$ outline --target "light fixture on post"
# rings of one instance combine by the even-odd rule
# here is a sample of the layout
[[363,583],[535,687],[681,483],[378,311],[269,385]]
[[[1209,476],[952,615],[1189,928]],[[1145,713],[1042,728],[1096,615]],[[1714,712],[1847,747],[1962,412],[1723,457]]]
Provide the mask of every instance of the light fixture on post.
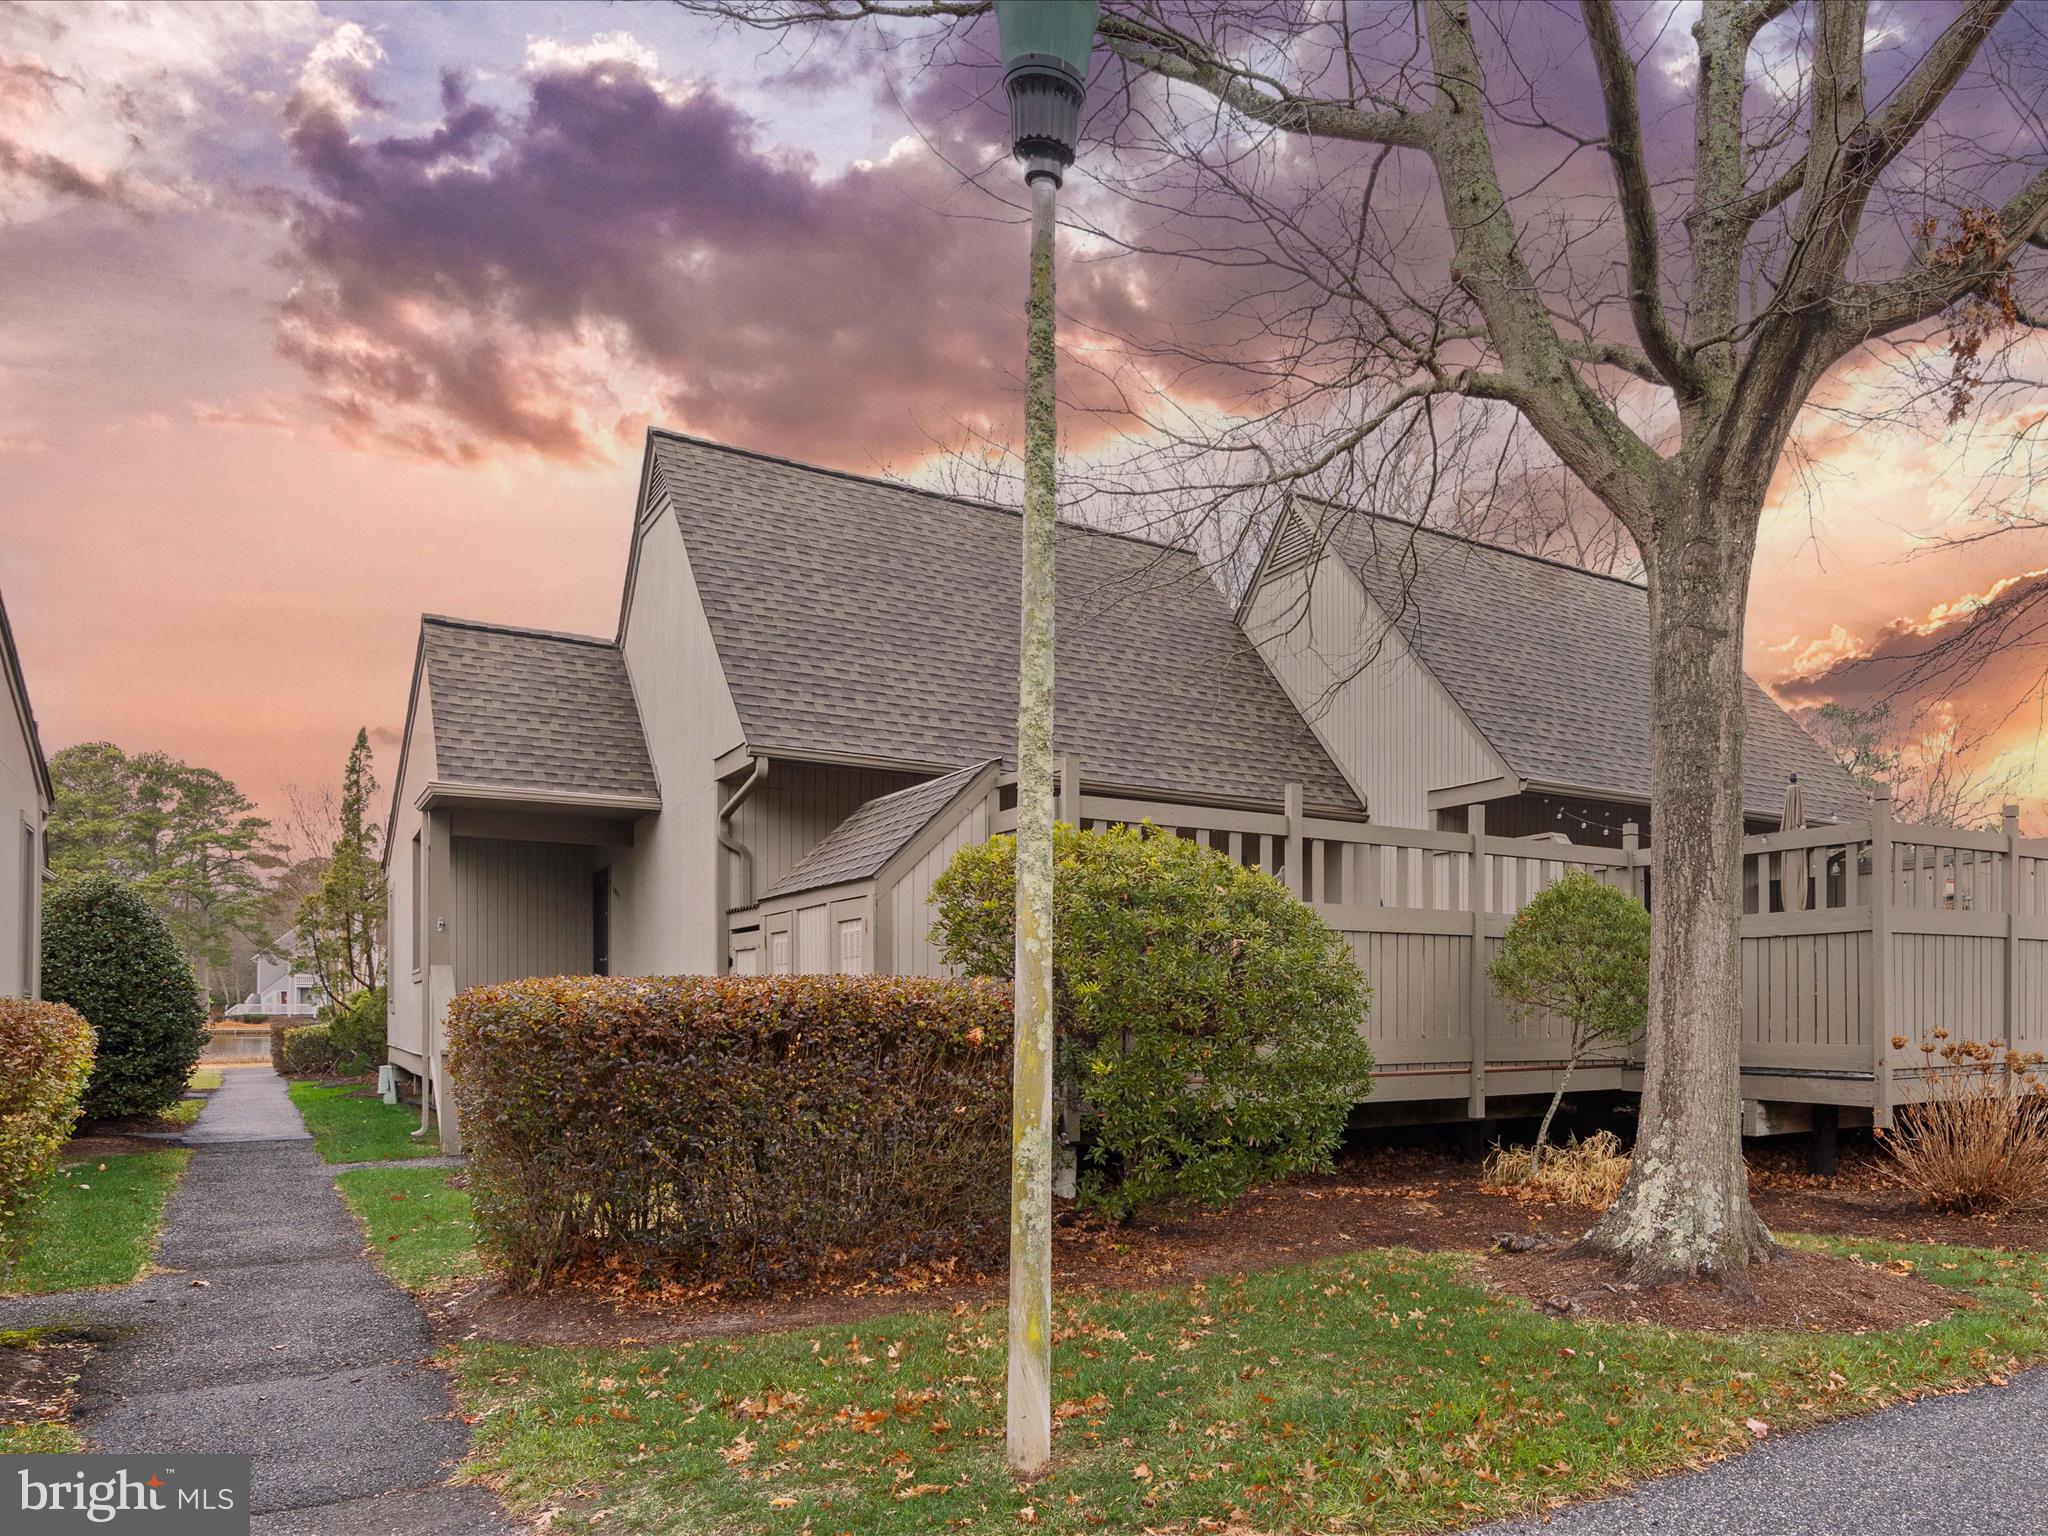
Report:
[[1079,118],[1099,8],[1098,0],[995,0],[1016,155],[1023,160],[1032,209],[1027,336],[1025,467],[1019,673],[1011,1233],[1007,1377],[1007,1456],[1012,1470],[1025,1477],[1038,1475],[1050,1458],[1051,1225],[1053,1016],[1053,798],[1054,584],[1056,507],[1055,335],[1053,262],[1056,195],[1077,148]]

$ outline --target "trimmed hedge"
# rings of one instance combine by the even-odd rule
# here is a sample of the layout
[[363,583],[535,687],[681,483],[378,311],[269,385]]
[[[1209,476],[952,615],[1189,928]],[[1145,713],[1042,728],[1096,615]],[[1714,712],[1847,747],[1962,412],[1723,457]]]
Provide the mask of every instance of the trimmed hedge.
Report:
[[[1054,918],[1056,1093],[1083,1104],[1087,1163],[1078,1189],[1083,1201],[1120,1217],[1140,1207],[1191,1199],[1218,1207],[1261,1182],[1328,1167],[1352,1108],[1371,1093],[1372,1056],[1362,1033],[1369,990],[1346,940],[1273,877],[1150,825],[1084,831],[1063,825],[1055,830]],[[960,851],[934,885],[935,938],[947,962],[979,976],[1009,975],[1014,961],[1015,838],[1004,835]]]
[[481,1249],[516,1283],[535,1284],[571,1270],[601,1265],[658,1280],[714,1281],[734,1290],[761,1290],[837,1268],[999,1259],[1007,1233],[1010,997],[1003,984],[890,977],[545,978],[469,989],[455,999],[448,1019],[450,1073],[467,1149],[469,1187]]
[[206,1015],[190,968],[163,918],[131,887],[103,875],[56,887],[44,902],[41,986],[46,1000],[70,1004],[94,1027],[98,1045],[81,1112],[88,1121],[160,1114],[181,1099],[206,1040]]
[[274,1019],[269,1022],[269,1044],[271,1065],[278,1075],[287,1076],[291,1073],[287,1063],[285,1037],[288,1030],[293,1027],[287,1020]]
[[28,1223],[45,1190],[58,1154],[78,1119],[83,1094],[94,1060],[95,1036],[90,1024],[71,1007],[54,1003],[0,997],[0,1277],[19,1260]]
[[330,1025],[317,1023],[286,1028],[283,1032],[282,1051],[286,1075],[297,1077],[315,1077],[333,1075],[341,1068],[341,1056],[334,1043]]

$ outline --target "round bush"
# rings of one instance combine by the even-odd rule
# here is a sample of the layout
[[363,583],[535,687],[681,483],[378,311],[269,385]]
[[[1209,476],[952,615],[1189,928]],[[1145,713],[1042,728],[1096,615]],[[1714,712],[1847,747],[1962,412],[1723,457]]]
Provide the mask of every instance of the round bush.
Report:
[[29,1218],[47,1186],[52,1166],[78,1118],[82,1094],[94,1059],[94,1031],[74,1009],[58,1004],[0,997],[0,1277],[17,1261]]
[[342,1070],[353,1072],[369,1072],[385,1061],[388,1055],[386,991],[380,986],[356,991],[344,1001],[330,1010],[327,1018],[334,1055]]
[[43,992],[48,1000],[69,1004],[91,1024],[99,1041],[82,1111],[87,1120],[159,1114],[180,1099],[205,1042],[204,1014],[192,973],[163,919],[132,889],[109,877],[92,877],[55,889],[46,900],[43,927]]
[[[1273,878],[1193,842],[1149,827],[1082,831],[1062,826],[1055,833],[1056,1093],[1082,1099],[1089,1144],[1081,1197],[1119,1216],[1147,1203],[1192,1198],[1216,1206],[1259,1182],[1328,1166],[1351,1108],[1370,1092],[1372,1059],[1362,1031],[1369,990],[1346,941]],[[1005,836],[961,851],[934,886],[935,937],[947,962],[979,976],[1012,973],[1015,839]]]
[[285,1075],[296,1077],[322,1077],[341,1073],[344,1064],[332,1036],[331,1026],[317,1023],[285,1028],[282,1033],[282,1054]]

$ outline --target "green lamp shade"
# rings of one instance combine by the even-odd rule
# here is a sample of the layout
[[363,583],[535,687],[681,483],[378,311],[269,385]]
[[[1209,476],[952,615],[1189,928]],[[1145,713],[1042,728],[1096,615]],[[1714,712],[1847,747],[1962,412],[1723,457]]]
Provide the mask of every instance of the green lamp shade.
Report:
[[1099,0],[995,0],[1005,70],[1014,69],[1024,62],[1057,64],[1078,84],[1085,82],[1100,8]]
[[1027,180],[1043,174],[1058,182],[1062,170],[1073,163],[1078,138],[1078,124],[1094,34],[1100,11],[1099,0],[995,0],[1005,72],[1005,87],[1011,105],[1014,152],[1027,162]]

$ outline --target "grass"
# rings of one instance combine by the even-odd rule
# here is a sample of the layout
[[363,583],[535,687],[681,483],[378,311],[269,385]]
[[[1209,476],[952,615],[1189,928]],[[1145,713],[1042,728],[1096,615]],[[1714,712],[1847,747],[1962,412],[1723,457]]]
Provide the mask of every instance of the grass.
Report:
[[431,1120],[428,1135],[415,1140],[411,1134],[421,1124],[418,1109],[384,1104],[373,1087],[354,1081],[330,1084],[300,1079],[289,1084],[288,1095],[300,1111],[322,1160],[331,1163],[383,1161],[438,1155],[440,1149]]
[[335,1181],[343,1197],[365,1227],[371,1249],[393,1281],[408,1290],[426,1289],[480,1271],[467,1193],[451,1184],[453,1176],[441,1169],[363,1169],[339,1175]]
[[169,1125],[188,1127],[195,1123],[205,1105],[205,1099],[180,1099],[159,1113],[155,1118]]
[[108,1156],[104,1160],[61,1163],[35,1218],[21,1264],[5,1279],[9,1290],[33,1294],[126,1283],[138,1277],[153,1251],[165,1201],[191,1154],[182,1148]]
[[614,1533],[689,1530],[889,1536],[936,1531],[1436,1530],[1543,1507],[1735,1451],[1755,1438],[1927,1390],[1992,1379],[2048,1349],[2047,1261],[2030,1255],[1864,1244],[1838,1246],[1875,1260],[1907,1259],[1975,1304],[1936,1325],[1884,1334],[1710,1336],[1550,1318],[1469,1284],[1462,1257],[1385,1250],[1160,1292],[1067,1296],[1055,1308],[1055,1466],[1024,1490],[1003,1469],[1003,1312],[995,1305],[682,1347],[581,1349],[465,1344],[450,1351],[463,1409],[477,1424],[470,1474],[499,1487],[520,1512],[553,1509],[560,1528]]
[[199,1066],[194,1068],[187,1084],[188,1091],[208,1093],[218,1090],[224,1083],[223,1069],[217,1067]]
[[1532,1179],[1533,1148],[1497,1146],[1485,1158],[1481,1174],[1481,1187],[1588,1206],[1604,1211],[1619,1194],[1631,1162],[1614,1132],[1601,1130],[1581,1141],[1575,1137],[1562,1144],[1547,1147],[1541,1168]]
[[53,1454],[77,1454],[83,1449],[83,1441],[67,1424],[51,1422],[0,1422],[0,1455]]

